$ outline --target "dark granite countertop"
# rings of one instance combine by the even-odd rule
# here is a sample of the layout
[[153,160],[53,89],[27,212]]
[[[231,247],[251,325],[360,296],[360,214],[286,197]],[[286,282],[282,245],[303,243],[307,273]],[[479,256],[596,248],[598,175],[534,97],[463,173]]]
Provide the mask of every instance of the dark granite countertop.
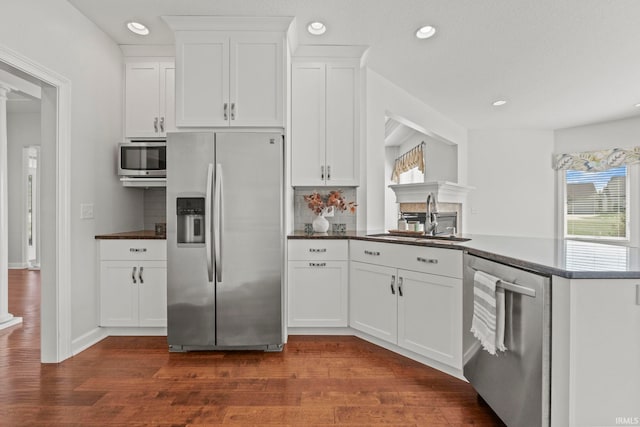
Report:
[[140,230],[138,231],[134,231],[114,233],[109,234],[97,235],[96,234],[95,239],[132,239],[137,240],[141,239],[162,240],[166,240],[166,235],[157,235],[154,230]]
[[629,278],[640,279],[640,248],[561,239],[554,239],[481,235],[462,235],[471,241],[454,243],[431,241],[410,241],[394,240],[370,235],[384,233],[380,231],[358,231],[344,233],[308,234],[301,232],[295,232],[288,236],[289,239],[347,239],[376,241],[408,245],[438,247],[461,250],[491,260],[546,275],[554,275],[571,279],[584,279],[588,278],[603,279]]

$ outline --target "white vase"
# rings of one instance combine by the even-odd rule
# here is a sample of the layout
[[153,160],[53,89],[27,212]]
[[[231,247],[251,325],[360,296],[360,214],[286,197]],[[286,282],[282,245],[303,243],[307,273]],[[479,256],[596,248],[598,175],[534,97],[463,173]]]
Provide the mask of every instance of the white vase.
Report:
[[325,233],[328,231],[329,227],[329,223],[327,219],[321,214],[320,214],[316,216],[316,218],[312,221],[312,225],[314,232],[319,233]]

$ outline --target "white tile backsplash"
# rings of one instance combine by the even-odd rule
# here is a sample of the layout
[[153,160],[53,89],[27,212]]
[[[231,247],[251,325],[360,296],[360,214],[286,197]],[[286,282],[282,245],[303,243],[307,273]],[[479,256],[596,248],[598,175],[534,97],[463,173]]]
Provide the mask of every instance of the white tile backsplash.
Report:
[[156,188],[149,188],[144,190],[144,230],[154,230],[156,223],[166,222],[167,215],[166,214],[166,188],[160,187]]

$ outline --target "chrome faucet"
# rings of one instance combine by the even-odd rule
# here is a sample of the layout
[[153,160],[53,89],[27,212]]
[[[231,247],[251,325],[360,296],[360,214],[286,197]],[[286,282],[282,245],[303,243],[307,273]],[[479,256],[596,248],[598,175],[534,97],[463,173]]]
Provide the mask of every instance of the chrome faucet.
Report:
[[437,214],[436,199],[434,194],[430,192],[427,196],[426,203],[425,234],[435,236],[437,229]]

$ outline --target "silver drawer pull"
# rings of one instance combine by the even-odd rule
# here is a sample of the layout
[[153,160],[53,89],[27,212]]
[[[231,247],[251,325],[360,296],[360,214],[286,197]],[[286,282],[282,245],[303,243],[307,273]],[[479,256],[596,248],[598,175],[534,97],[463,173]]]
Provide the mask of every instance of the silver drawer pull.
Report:
[[315,248],[311,248],[310,247],[309,252],[314,253],[323,253],[327,252],[327,249],[325,248],[321,248],[317,249]]
[[135,253],[143,253],[147,251],[147,248],[130,248],[130,252]]
[[377,251],[374,251],[364,250],[364,252],[366,255],[379,256],[381,253]]
[[309,263],[309,266],[312,267],[325,267],[326,265],[326,263],[322,262],[324,263]]
[[417,257],[417,261],[420,262],[431,264],[438,264],[438,260],[436,259],[430,259],[419,257]]

